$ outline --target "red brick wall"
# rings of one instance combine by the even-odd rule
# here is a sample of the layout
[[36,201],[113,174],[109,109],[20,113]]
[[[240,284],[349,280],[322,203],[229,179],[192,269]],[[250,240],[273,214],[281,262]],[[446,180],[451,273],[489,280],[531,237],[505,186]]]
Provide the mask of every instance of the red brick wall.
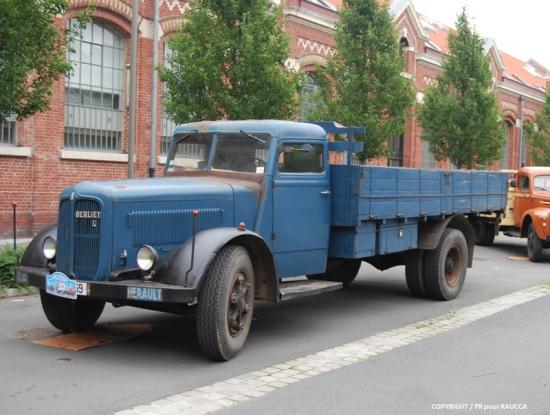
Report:
[[[64,187],[86,180],[121,179],[127,177],[127,163],[69,160],[59,158],[63,148],[64,118],[64,79],[55,83],[50,111],[17,123],[18,146],[32,148],[32,157],[16,157],[0,156],[0,237],[11,237],[12,215],[11,204],[14,200],[18,205],[18,231],[21,236],[27,236],[48,224],[56,221],[59,194]],[[152,43],[148,29],[146,33],[140,33],[138,45],[136,148],[135,174],[138,178],[148,176],[151,123]],[[290,37],[291,56],[301,64],[302,69],[311,70],[316,63],[320,63],[329,58],[334,51],[335,44],[333,30],[322,25],[302,22],[295,16],[287,15],[284,26]],[[417,60],[418,55],[424,53],[424,44],[408,11],[396,19],[396,28],[401,37],[405,33],[412,49],[407,52],[407,64],[404,71],[410,74],[416,89],[420,92],[425,91],[428,81],[436,78],[440,68]],[[126,34],[126,64],[130,59],[130,46],[129,35],[131,28],[131,0],[91,0],[95,7],[94,18],[108,22]],[[158,63],[162,63],[163,43],[177,27],[188,3],[182,0],[161,0],[160,19],[162,29]],[[404,149],[404,165],[412,167],[420,167],[422,162],[421,130],[411,109],[412,115],[406,126]],[[336,15],[327,9],[299,0],[286,0],[287,6],[297,8],[314,16],[335,21]],[[519,116],[519,96],[500,92],[499,101],[504,115],[515,121]],[[145,0],[140,3],[140,21],[145,29],[152,18],[152,0]],[[510,150],[510,167],[517,163],[519,155],[519,128],[515,127]],[[72,1],[72,9],[58,22],[62,26],[79,10],[88,5],[89,0]],[[157,124],[157,156],[160,149],[161,117],[161,86],[159,82],[159,98]],[[529,112],[539,112],[541,104],[526,98],[525,105]],[[127,152],[128,130],[128,118],[126,110],[123,134],[124,152]],[[386,165],[385,158],[369,161],[377,165]],[[162,173],[162,166],[157,166],[157,175]],[[448,163],[441,163],[439,167],[448,167]]]

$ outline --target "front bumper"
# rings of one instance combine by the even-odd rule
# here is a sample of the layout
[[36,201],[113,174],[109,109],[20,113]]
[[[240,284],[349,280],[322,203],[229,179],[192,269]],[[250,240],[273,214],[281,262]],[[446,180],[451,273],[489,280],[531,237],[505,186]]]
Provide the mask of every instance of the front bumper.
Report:
[[[125,301],[132,302],[139,301],[163,303],[177,303],[182,304],[195,302],[197,295],[196,290],[189,288],[173,285],[168,285],[153,281],[145,281],[133,279],[113,282],[81,281],[76,282],[83,283],[86,288],[84,293],[79,295],[111,301]],[[17,269],[17,282],[25,283],[43,290],[46,288],[46,276],[52,272],[47,268],[39,268],[24,266],[19,266]],[[156,295],[152,295],[153,300],[145,300],[136,298],[136,293],[142,293],[152,292]]]

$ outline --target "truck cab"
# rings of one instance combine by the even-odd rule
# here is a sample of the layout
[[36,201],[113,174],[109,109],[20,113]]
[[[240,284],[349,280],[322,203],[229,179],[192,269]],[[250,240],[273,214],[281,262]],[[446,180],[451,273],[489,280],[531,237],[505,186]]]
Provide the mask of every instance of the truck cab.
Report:
[[[413,295],[448,301],[458,297],[465,280],[467,267],[472,265],[475,233],[471,223],[479,212],[502,214],[506,198],[506,176],[491,172],[448,172],[429,170],[360,166],[352,163],[353,155],[364,147],[353,139],[364,128],[344,127],[332,122],[304,123],[273,120],[192,122],[177,127],[167,156],[164,178],[79,183],[64,190],[60,197],[58,221],[33,238],[18,269],[18,280],[39,287],[45,317],[60,330],[79,331],[91,327],[99,319],[105,303],[196,315],[198,341],[203,352],[215,360],[228,360],[237,354],[249,335],[255,300],[283,301],[339,289],[352,283],[363,261],[382,270],[405,264],[407,285]],[[328,140],[335,135],[347,137],[342,141]]]
[[510,183],[509,195],[506,213],[500,224],[500,229],[504,234],[509,236],[527,238],[527,250],[529,258],[533,261],[538,261],[542,259],[543,249],[550,248],[550,167],[524,167],[517,171]]

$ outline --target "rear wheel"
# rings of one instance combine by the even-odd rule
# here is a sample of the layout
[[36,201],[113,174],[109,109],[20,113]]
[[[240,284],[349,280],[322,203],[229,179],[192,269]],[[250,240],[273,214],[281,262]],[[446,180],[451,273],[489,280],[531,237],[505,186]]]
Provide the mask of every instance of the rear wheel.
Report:
[[468,250],[466,241],[464,235],[459,230],[448,228],[444,232],[436,249],[427,251],[425,255],[424,276],[425,289],[428,297],[437,300],[450,300],[455,298],[459,295],[465,280],[467,266]]
[[75,300],[66,299],[49,294],[41,289],[40,295],[42,306],[45,314],[50,323],[55,327],[64,331],[71,331],[76,332],[85,330],[93,326],[99,318],[105,306],[105,302],[90,298],[80,297]]
[[543,240],[539,239],[534,228],[533,224],[531,223],[528,228],[527,249],[529,259],[533,262],[539,262],[543,256],[542,252],[543,248]]
[[311,274],[307,276],[310,279],[314,279],[327,281],[342,282],[343,286],[347,286],[353,282],[357,275],[361,267],[362,261],[358,259],[328,259],[326,272],[321,274]]
[[421,250],[416,250],[409,253],[406,258],[405,269],[407,286],[411,295],[418,297],[426,297],[426,293],[424,281],[424,262],[425,251]]
[[254,271],[248,252],[241,246],[230,245],[222,249],[216,256],[206,272],[204,284],[201,289],[199,296],[197,315],[197,331],[199,343],[202,351],[212,359],[221,361],[228,360],[237,355],[244,344],[248,335],[252,319],[254,300]]
[[478,227],[478,232],[477,237],[476,244],[482,246],[492,246],[494,242],[495,236],[495,225],[491,223],[485,222],[479,222]]

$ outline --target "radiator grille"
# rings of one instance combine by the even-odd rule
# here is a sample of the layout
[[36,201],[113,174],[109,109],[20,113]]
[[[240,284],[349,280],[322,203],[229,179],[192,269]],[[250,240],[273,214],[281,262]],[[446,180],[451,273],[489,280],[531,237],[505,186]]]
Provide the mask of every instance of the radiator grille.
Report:
[[[97,219],[79,217],[79,219],[73,213],[72,217],[75,222],[74,229],[74,271],[77,278],[88,279],[92,279],[96,276],[99,262],[101,218]],[[75,212],[100,212],[101,210],[99,203],[89,200],[78,200],[75,204]]]

